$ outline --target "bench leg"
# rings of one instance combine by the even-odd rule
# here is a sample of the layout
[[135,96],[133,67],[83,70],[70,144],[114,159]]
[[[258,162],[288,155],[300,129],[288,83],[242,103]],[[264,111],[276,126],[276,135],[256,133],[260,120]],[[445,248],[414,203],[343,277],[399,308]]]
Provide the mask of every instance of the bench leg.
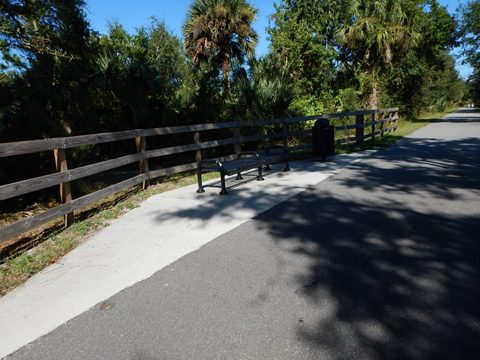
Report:
[[258,172],[257,181],[262,181],[264,180],[262,172],[262,168],[261,164],[258,168]]
[[243,180],[243,178],[240,172],[239,172],[236,177],[236,180]]
[[196,192],[199,193],[204,193],[205,191],[202,182],[202,170],[197,168],[197,178],[198,188]]
[[223,171],[220,172],[221,180],[221,192],[218,194],[223,195],[229,194],[228,193],[226,189],[225,179],[225,175]]
[[286,172],[291,170],[291,168],[290,168],[288,160],[286,160],[285,163],[285,167],[283,171],[284,171]]
[[271,168],[270,164],[267,164],[264,169],[266,171],[270,171],[271,169]]

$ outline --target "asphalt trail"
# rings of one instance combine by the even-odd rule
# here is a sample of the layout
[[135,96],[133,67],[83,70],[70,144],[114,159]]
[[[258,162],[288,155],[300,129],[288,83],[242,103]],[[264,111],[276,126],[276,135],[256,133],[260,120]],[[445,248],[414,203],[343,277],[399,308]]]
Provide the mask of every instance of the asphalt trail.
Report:
[[13,354],[7,359],[129,359],[133,360],[180,359],[480,359],[480,114],[465,109],[440,122],[431,124],[388,149],[377,153],[266,212],[181,259],[144,281],[123,291]]

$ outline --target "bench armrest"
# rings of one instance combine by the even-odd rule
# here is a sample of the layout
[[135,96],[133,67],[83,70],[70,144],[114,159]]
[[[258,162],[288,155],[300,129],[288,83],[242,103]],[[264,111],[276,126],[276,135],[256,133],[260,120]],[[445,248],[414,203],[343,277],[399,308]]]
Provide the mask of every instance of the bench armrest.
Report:
[[241,152],[237,155],[237,159],[240,159],[244,157],[254,157],[258,160],[262,160],[261,159],[257,152],[252,151],[244,151],[242,152]]
[[217,165],[221,162],[219,160],[211,159],[204,159],[200,161],[200,164],[201,166],[206,165]]

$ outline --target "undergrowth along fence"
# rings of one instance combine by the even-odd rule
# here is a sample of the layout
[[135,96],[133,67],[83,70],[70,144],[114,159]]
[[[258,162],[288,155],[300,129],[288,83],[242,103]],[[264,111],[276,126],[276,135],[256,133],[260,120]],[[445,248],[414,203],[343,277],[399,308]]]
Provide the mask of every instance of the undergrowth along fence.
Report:
[[[51,151],[57,172],[46,175],[6,184],[0,186],[0,201],[13,198],[36,191],[56,186],[60,188],[60,204],[37,215],[24,218],[0,228],[0,244],[6,241],[58,218],[64,216],[65,226],[69,226],[74,220],[74,211],[78,210],[120,191],[141,185],[143,189],[147,188],[151,179],[194,170],[206,151],[219,155],[213,150],[232,145],[229,154],[223,154],[222,158],[230,158],[242,150],[242,146],[259,146],[274,142],[281,142],[285,145],[290,145],[290,151],[311,150],[311,127],[316,119],[328,119],[335,125],[335,143],[360,143],[396,129],[398,120],[398,108],[371,110],[257,121],[238,121],[143,129],[26,141],[4,143],[0,143],[0,158]],[[122,141],[134,140],[136,148],[135,153],[74,168],[69,169],[66,150],[82,146]],[[138,174],[127,179],[77,198],[73,197],[70,182],[134,163],[138,163]],[[151,149],[147,148],[147,139],[163,135],[172,136],[181,134],[191,138],[189,144]],[[181,164],[165,168],[151,169],[148,161],[178,154],[185,154],[184,159],[192,159]],[[212,138],[211,133],[219,130],[228,131],[232,137]]]

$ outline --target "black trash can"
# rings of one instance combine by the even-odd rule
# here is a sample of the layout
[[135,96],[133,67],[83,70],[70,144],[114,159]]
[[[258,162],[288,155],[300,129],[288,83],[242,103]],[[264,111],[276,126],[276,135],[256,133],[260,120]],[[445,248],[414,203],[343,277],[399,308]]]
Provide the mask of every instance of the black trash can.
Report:
[[312,149],[314,156],[320,157],[322,160],[326,160],[326,157],[335,154],[334,128],[327,119],[319,118],[315,123],[312,129]]

